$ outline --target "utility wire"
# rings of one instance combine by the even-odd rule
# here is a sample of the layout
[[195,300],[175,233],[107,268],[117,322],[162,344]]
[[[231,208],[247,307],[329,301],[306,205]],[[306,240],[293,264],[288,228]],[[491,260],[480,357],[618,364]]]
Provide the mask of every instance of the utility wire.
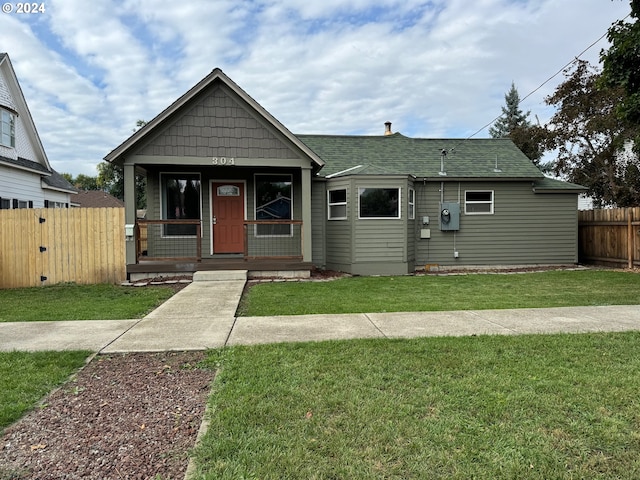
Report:
[[[558,71],[548,78],[536,88],[520,100],[520,102],[524,101],[561,73],[563,72],[570,66],[580,59],[579,58],[598,43],[608,34],[608,30],[591,44],[582,51],[569,62],[559,69]],[[482,131],[490,126],[498,120],[503,114],[498,115],[498,116],[465,139],[466,140],[470,139]],[[621,20],[623,21],[625,20],[631,15],[630,13]]]

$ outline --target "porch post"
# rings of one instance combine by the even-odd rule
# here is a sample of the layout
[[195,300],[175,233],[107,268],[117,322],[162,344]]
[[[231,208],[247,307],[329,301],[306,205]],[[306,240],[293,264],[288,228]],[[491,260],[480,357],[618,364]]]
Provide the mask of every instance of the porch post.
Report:
[[[135,180],[135,165],[125,163],[123,168],[124,182],[125,219],[125,225],[132,225],[136,223],[136,203]],[[125,247],[126,247],[125,258],[127,265],[136,263],[136,243],[135,232],[133,237],[126,236]]]
[[312,262],[312,217],[311,213],[312,209],[311,190],[312,190],[311,183],[311,167],[307,168],[302,168],[301,172],[302,184],[302,210],[303,254],[303,262]]

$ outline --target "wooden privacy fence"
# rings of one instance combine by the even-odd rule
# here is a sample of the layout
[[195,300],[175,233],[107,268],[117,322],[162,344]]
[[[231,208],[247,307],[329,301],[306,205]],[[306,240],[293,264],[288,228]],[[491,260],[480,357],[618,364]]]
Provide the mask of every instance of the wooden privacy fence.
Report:
[[50,209],[26,209],[0,210],[0,288],[13,288],[71,282],[82,284],[109,283],[118,283],[126,278],[125,263],[124,208],[84,208]]
[[579,258],[581,262],[610,264],[632,268],[640,265],[640,207],[619,209],[604,209],[584,211],[579,211]]

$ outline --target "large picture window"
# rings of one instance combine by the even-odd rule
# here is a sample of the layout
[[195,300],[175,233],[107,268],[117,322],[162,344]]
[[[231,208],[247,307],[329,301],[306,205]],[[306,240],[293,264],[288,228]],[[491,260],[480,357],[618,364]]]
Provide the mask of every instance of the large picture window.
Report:
[[[200,220],[201,190],[201,184],[199,174],[173,173],[161,174],[162,208],[162,220]],[[192,236],[196,235],[196,225],[165,225],[164,232],[165,236]]]
[[359,218],[383,218],[387,219],[396,218],[400,218],[400,188],[359,188]]
[[[292,213],[293,209],[292,200],[293,196],[291,175],[264,175],[255,175],[255,216],[256,220],[292,220]],[[276,224],[266,224],[262,225],[258,224],[256,227],[256,236],[290,236],[292,232],[291,224],[278,225]]]
[[493,214],[494,208],[494,191],[465,191],[465,214]]
[[0,109],[0,144],[4,146],[11,147],[15,147],[15,115],[7,110]]

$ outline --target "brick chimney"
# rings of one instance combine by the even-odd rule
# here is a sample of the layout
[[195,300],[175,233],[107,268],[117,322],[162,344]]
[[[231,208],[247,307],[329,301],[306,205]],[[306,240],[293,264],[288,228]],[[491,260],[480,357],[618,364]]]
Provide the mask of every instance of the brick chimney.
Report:
[[385,131],[384,134],[385,136],[392,135],[391,127],[392,123],[393,122],[388,121],[384,123],[385,127]]

